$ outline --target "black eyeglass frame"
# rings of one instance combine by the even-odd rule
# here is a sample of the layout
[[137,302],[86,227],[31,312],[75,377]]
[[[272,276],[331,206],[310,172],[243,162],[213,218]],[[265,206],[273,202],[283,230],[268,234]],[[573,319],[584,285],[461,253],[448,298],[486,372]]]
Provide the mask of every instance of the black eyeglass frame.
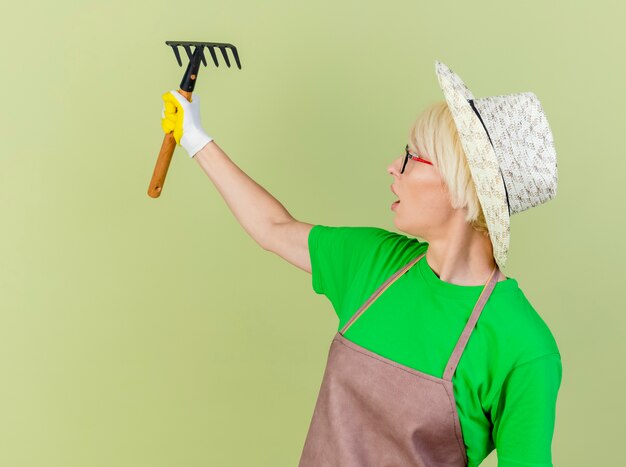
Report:
[[404,171],[407,163],[409,159],[410,158],[417,161],[426,163],[431,165],[435,165],[431,162],[426,160],[409,152],[409,145],[407,144],[405,148],[406,154],[403,163],[402,168],[400,173],[403,174]]

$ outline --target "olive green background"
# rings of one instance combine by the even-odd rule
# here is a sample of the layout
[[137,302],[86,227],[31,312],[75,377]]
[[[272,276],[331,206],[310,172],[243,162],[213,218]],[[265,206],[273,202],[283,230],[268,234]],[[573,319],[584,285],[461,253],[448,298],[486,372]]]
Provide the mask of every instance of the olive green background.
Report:
[[[178,87],[183,72],[164,40],[226,41],[238,46],[243,68],[201,68],[196,93],[201,96],[203,127],[241,168],[283,203],[295,218],[314,224],[394,227],[387,165],[402,152],[411,122],[427,104],[443,98],[435,73],[435,59],[444,62],[460,75],[477,98],[532,90],[540,99],[553,131],[558,158],[559,185],[556,200],[513,217],[509,260],[503,272],[515,278],[555,335],[563,358],[563,380],[558,401],[552,460],[556,466],[618,465],[622,458],[625,325],[624,306],[624,86],[625,78],[623,2],[579,2],[280,1],[276,2],[40,1],[7,4],[1,32],[2,83],[0,201],[2,217],[0,255],[0,465],[14,467],[296,466],[323,375],[328,346],[338,324],[329,301],[311,290],[311,276],[261,248],[243,230],[208,177],[177,147],[161,197],[153,200],[146,193],[163,136],[161,125],[162,93]],[[497,465],[495,451],[483,465]]]

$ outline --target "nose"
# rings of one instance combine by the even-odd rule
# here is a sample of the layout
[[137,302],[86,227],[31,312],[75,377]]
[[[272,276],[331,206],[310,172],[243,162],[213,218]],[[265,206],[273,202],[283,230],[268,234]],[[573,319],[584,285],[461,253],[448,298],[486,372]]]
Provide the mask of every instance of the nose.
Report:
[[400,175],[400,169],[401,169],[400,165],[402,157],[397,157],[399,158],[394,159],[391,164],[387,167],[387,171],[390,175],[394,176],[395,175],[396,176]]

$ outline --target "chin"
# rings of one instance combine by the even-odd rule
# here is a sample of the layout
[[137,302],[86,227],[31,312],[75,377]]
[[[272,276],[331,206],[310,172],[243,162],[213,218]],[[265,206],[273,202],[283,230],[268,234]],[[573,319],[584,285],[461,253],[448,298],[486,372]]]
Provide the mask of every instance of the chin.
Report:
[[394,218],[394,224],[397,229],[403,232],[405,232],[407,231],[407,227],[401,220],[397,214]]
[[397,229],[407,235],[415,237],[423,238],[418,232],[422,231],[423,229],[416,228],[415,224],[412,226],[403,224],[401,221],[400,222],[397,215],[394,219],[394,224]]

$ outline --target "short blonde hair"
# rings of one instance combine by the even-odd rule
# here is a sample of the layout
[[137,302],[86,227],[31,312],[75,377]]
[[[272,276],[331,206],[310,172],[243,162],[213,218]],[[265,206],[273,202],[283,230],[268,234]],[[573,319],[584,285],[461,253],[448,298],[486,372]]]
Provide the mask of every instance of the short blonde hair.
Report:
[[412,125],[409,132],[409,140],[412,146],[417,149],[419,154],[428,156],[438,169],[447,188],[452,207],[456,209],[467,207],[467,214],[465,219],[474,229],[487,235],[488,229],[480,203],[461,141],[451,113],[445,101],[438,101],[425,108]]

